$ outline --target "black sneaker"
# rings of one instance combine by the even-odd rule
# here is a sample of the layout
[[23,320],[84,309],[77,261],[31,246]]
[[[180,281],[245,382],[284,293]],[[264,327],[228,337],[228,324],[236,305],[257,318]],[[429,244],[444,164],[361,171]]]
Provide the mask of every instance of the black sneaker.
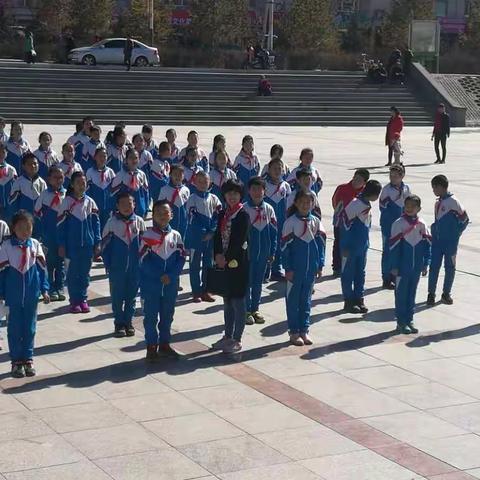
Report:
[[447,305],[452,305],[453,303],[453,299],[450,294],[444,293],[443,293],[441,297],[441,302]]
[[412,322],[408,324],[408,326],[412,334],[417,334],[419,331],[415,326],[413,322]]
[[361,312],[360,308],[352,301],[348,300],[349,301],[345,301],[344,306],[344,311],[350,313],[356,314],[360,314]]
[[24,365],[22,364],[14,363],[16,364],[12,364],[11,375],[15,378],[22,378],[25,376],[25,372]]
[[36,375],[36,371],[33,365],[33,361],[27,361],[24,365],[25,375],[28,377],[32,377]]
[[114,333],[114,337],[117,338],[122,338],[126,336],[125,327],[123,326],[115,326]]
[[66,297],[63,290],[59,290],[57,293],[58,297],[58,301],[65,301],[66,299]]
[[158,357],[174,359],[180,359],[182,355],[172,348],[170,344],[161,344],[163,345],[159,345],[158,352]]
[[131,324],[130,324],[125,327],[125,332],[127,337],[131,337],[135,335],[135,329],[133,325]]
[[149,345],[151,346],[147,346],[147,350],[145,359],[147,363],[154,363],[159,360],[158,359],[157,349],[158,349],[157,345]]
[[338,278],[341,277],[341,270],[333,270],[332,274],[334,278]]
[[367,307],[365,306],[364,299],[362,298],[356,302],[356,306],[359,308],[360,312],[360,313],[365,314],[369,311]]
[[48,295],[50,296],[50,301],[53,302],[59,301],[59,299],[58,292],[52,292]]
[[440,159],[437,159],[434,163],[434,164],[438,164],[442,163]]
[[427,302],[426,302],[428,306],[434,306],[435,304],[435,294],[431,293],[429,293],[427,298]]
[[387,281],[383,281],[382,288],[384,289],[391,290],[395,290],[395,286],[392,281],[388,280]]
[[407,334],[407,335],[412,333],[412,331],[409,325],[397,325],[397,330],[396,328],[397,333],[402,334]]

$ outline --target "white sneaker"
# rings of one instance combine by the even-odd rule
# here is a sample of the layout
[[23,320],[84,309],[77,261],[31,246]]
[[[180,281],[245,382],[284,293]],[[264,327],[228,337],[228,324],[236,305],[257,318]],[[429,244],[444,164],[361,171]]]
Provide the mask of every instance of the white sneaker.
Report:
[[242,350],[242,343],[235,340],[231,340],[227,343],[226,343],[223,349],[223,353],[229,354],[236,353]]
[[290,334],[290,343],[295,346],[304,346],[304,341],[302,337],[298,334]]
[[300,336],[304,343],[304,345],[313,345],[313,341],[309,335],[307,334],[309,333],[301,333]]

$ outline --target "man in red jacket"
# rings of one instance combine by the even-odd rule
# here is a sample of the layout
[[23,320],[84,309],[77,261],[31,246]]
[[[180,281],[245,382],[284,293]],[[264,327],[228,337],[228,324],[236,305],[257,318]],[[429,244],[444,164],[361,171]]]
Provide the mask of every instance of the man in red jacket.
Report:
[[340,276],[342,267],[340,248],[340,230],[339,226],[340,214],[345,208],[363,189],[369,179],[370,175],[367,169],[357,169],[351,181],[347,183],[337,186],[332,198],[332,205],[334,209],[333,226],[334,224],[334,238],[332,267],[334,276]]
[[390,108],[391,116],[387,125],[386,132],[385,145],[388,146],[388,162],[385,166],[390,166],[392,163],[392,159],[394,151],[393,146],[396,139],[396,134],[400,134],[403,129],[404,121],[397,107],[393,106]]

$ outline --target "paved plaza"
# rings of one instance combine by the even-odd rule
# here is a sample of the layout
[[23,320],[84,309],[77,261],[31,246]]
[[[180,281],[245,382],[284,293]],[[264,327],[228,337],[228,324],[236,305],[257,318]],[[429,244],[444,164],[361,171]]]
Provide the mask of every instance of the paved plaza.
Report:
[[[90,293],[92,312],[84,315],[68,315],[66,302],[40,306],[35,355],[37,378],[11,380],[6,341],[0,354],[0,479],[14,480],[153,480],[219,479],[228,480],[463,480],[480,478],[480,206],[480,163],[478,159],[480,129],[453,129],[446,165],[435,165],[430,128],[408,128],[408,118],[401,142],[405,151],[406,181],[423,202],[422,216],[431,224],[434,200],[429,181],[435,174],[444,173],[450,178],[451,188],[468,210],[471,223],[462,238],[458,256],[453,306],[426,307],[426,278],[419,285],[416,320],[420,333],[414,336],[395,335],[392,292],[381,290],[380,262],[381,256],[378,204],[373,207],[374,217],[367,268],[366,303],[371,311],[362,317],[344,313],[339,280],[331,278],[332,214],[330,199],[337,184],[348,181],[356,167],[370,167],[373,178],[386,183],[384,128],[199,127],[201,148],[210,151],[213,135],[224,133],[231,157],[237,153],[243,134],[253,134],[262,166],[273,143],[282,143],[288,165],[295,167],[301,147],[310,146],[315,150],[315,163],[325,180],[320,201],[328,237],[325,276],[314,288],[311,335],[316,343],[311,347],[288,346],[283,284],[264,284],[261,312],[265,314],[266,325],[247,326],[242,356],[234,359],[208,352],[208,346],[222,334],[222,302],[194,304],[190,301],[188,275],[183,274],[175,318],[175,347],[185,355],[181,361],[146,366],[141,317],[136,317],[137,337],[117,339],[112,337],[113,326],[106,275],[101,264],[94,264]],[[73,127],[27,125],[25,136],[34,146],[40,130],[52,132],[56,151],[73,131]],[[166,126],[154,128],[156,139],[163,135]],[[189,128],[179,128],[180,146]],[[139,129],[128,127],[129,135]]]

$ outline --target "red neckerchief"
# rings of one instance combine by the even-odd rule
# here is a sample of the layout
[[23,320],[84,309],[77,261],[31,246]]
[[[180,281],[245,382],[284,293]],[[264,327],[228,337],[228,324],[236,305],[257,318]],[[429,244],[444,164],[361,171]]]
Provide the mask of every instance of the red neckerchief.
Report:
[[128,241],[128,244],[130,244],[132,240],[132,233],[130,229],[130,227],[133,223],[133,220],[124,220],[125,228],[125,235]]
[[100,180],[102,184],[105,182],[105,176],[106,168],[101,169],[103,170],[97,170],[100,174]]
[[252,166],[253,162],[253,151],[252,154],[248,154],[242,149],[243,156],[248,162],[250,167]]
[[81,199],[77,199],[73,197],[71,197],[73,201],[68,210],[69,213],[72,213],[74,208],[78,205],[84,202],[85,198],[85,196],[84,195]]
[[243,208],[243,203],[239,203],[232,207],[229,206],[225,212],[224,216],[221,221],[220,228],[222,233],[223,233],[227,225],[229,220],[241,209]]
[[137,176],[135,171],[131,172],[130,171],[128,172],[131,177],[130,180],[130,188],[135,191],[137,191],[139,187],[138,182]]
[[155,239],[144,237],[143,238],[144,243],[148,246],[150,247],[159,246],[159,247],[163,245],[165,238],[168,234],[170,232],[166,231],[161,231],[160,233],[160,237],[159,239]]
[[303,218],[299,218],[302,220],[303,224],[303,231],[299,238],[302,238],[304,236],[308,229],[308,224],[310,219],[309,215],[308,217]]
[[181,186],[172,186],[174,189],[174,191],[170,200],[170,204],[171,206],[175,206],[175,202],[178,197],[180,192]]
[[282,185],[282,182],[281,182],[279,183],[278,183],[275,190],[272,195],[272,197],[276,195],[279,191]]
[[7,176],[7,167],[4,163],[3,165],[0,165],[0,179],[2,179]]
[[54,195],[50,204],[51,209],[52,208],[59,205],[61,201],[61,193],[60,191],[56,191],[55,193],[54,191]]
[[409,219],[413,218],[405,214],[401,215],[409,225],[409,226],[406,230],[402,232],[402,237],[405,238],[408,234],[412,232],[420,222],[419,218],[417,216],[413,221],[413,222]]
[[44,164],[47,164],[48,160],[48,157],[50,152],[47,150],[45,150],[44,153]]
[[262,205],[258,205],[260,206],[254,206],[256,212],[256,216],[252,224],[253,225],[259,221],[261,221],[262,217],[263,208]]
[[64,161],[63,163],[67,165],[68,166],[67,171],[65,175],[68,177],[70,177],[74,168],[74,162],[68,162]]
[[28,246],[26,245],[18,245],[18,246],[21,250],[21,256],[20,269],[21,273],[24,273],[24,270],[26,266],[27,260],[27,252]]

